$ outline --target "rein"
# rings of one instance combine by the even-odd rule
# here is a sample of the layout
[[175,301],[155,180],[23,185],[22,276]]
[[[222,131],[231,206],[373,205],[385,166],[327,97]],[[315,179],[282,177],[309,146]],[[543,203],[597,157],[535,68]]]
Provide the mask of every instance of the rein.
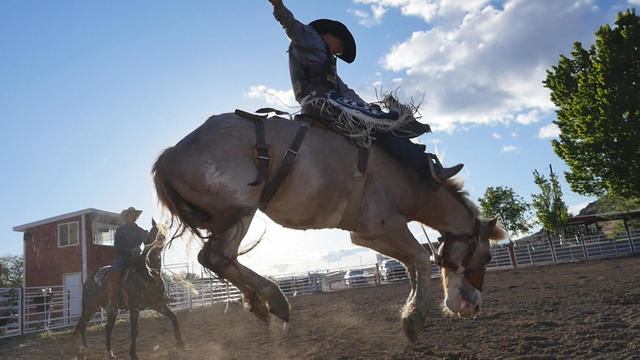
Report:
[[[460,265],[464,268],[462,274],[477,290],[482,291],[485,268],[470,269],[469,265],[480,239],[479,234],[481,226],[480,220],[476,218],[473,229],[471,234],[455,235],[449,232],[438,238],[439,245],[437,252],[428,240],[428,243],[435,263],[441,268],[445,268],[458,273],[460,266],[449,260],[449,244],[456,242],[465,242],[467,245],[467,252]],[[423,226],[423,231],[426,237],[426,232]]]

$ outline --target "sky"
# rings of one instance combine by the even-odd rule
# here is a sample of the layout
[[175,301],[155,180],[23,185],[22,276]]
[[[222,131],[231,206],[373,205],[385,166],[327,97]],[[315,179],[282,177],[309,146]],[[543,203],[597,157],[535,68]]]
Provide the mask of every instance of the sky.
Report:
[[[150,174],[151,166],[163,149],[176,143],[212,115],[242,109],[251,111],[267,105],[297,111],[290,84],[286,50],[289,40],[273,17],[269,1],[70,1],[1,0],[0,5],[0,162],[4,168],[0,172],[0,255],[22,255],[22,234],[11,230],[15,226],[91,207],[117,213],[131,205],[144,211],[137,224],[149,229],[151,218],[166,218],[156,200]],[[338,75],[366,101],[375,101],[378,90],[395,90],[402,101],[421,102],[422,121],[430,124],[434,132],[416,139],[439,154],[445,165],[466,164],[461,175],[474,202],[491,186],[508,186],[527,201],[539,191],[532,179],[534,169],[548,176],[549,164],[559,175],[569,169],[552,151],[551,141],[558,136],[554,108],[542,83],[549,68],[558,62],[560,54],[569,55],[575,40],[591,47],[598,26],[614,23],[617,12],[640,5],[640,0],[597,1],[593,0],[387,0],[313,1],[291,0],[284,3],[303,24],[322,17],[339,20],[349,28],[357,41],[357,58],[351,65],[338,61]],[[245,240],[250,242],[266,231],[262,244],[240,260],[261,274],[290,273],[375,263],[375,252],[351,245],[347,233],[339,230],[296,231],[283,228],[258,213]],[[165,263],[196,262],[197,242],[177,241],[165,256]],[[573,193],[561,175],[565,202],[573,214],[594,199]],[[425,239],[416,223],[410,226],[420,241]]]

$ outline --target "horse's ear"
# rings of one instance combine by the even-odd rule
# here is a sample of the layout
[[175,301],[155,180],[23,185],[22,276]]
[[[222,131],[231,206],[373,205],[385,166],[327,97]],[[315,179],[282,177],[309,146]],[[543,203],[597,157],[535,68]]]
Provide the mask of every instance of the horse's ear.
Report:
[[489,222],[489,239],[494,240],[500,240],[504,239],[508,237],[508,235],[505,229],[500,225],[498,225],[499,214],[496,214]]
[[154,218],[152,218],[152,226],[155,227],[156,227],[156,223]]

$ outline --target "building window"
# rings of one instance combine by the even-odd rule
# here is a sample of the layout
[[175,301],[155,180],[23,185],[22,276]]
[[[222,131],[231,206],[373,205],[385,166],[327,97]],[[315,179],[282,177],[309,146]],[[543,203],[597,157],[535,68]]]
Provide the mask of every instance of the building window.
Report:
[[114,244],[115,233],[118,225],[102,223],[93,223],[92,228],[92,234],[93,244],[98,245],[111,246],[115,245]]
[[79,244],[79,222],[72,222],[70,223],[58,224],[58,247],[74,246]]

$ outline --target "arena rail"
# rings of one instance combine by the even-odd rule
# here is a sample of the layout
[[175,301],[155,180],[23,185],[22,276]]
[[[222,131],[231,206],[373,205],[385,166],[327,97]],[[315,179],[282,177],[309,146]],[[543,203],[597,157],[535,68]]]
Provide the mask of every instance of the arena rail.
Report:
[[[571,236],[554,240],[545,234],[532,238],[492,247],[492,259],[488,266],[488,270],[545,265],[585,260],[593,260],[640,254],[640,229],[605,235]],[[16,336],[68,328],[75,325],[80,315],[82,289],[59,285],[22,288],[0,288],[0,339]],[[163,266],[163,275],[166,281],[166,294],[170,300],[170,307],[174,310],[187,310],[219,303],[241,301],[241,294],[237,288],[195,264],[172,264]],[[359,266],[276,276],[270,276],[287,296],[297,296],[325,292],[339,291],[364,286],[379,286],[405,277],[399,276],[389,280],[382,280],[378,264],[367,264]],[[106,313],[100,312],[93,317],[92,322],[97,323],[106,321]],[[440,269],[432,263],[432,278],[440,277]],[[127,312],[122,311],[118,318],[128,318]],[[182,278],[189,280],[189,286],[183,282]]]

